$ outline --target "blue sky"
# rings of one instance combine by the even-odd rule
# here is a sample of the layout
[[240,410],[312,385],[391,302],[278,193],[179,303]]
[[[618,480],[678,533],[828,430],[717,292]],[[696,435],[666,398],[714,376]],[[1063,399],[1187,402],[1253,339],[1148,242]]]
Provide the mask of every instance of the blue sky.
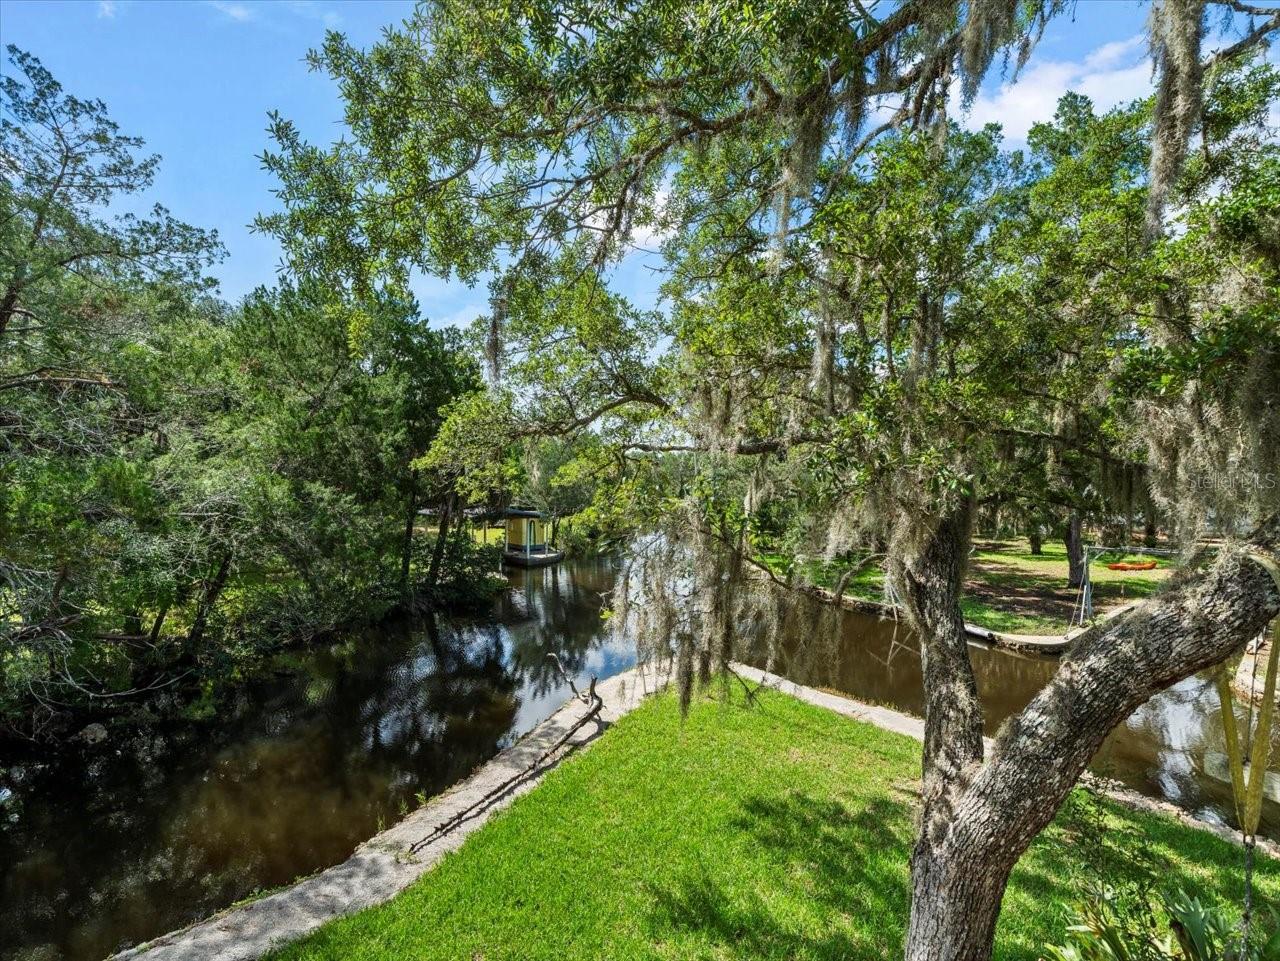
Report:
[[[35,53],[70,93],[103,99],[124,132],[141,136],[164,160],[149,202],[161,201],[177,216],[197,226],[217,228],[229,255],[215,270],[225,297],[234,300],[274,278],[280,255],[275,242],[248,230],[254,215],[273,206],[272,179],[261,169],[257,157],[267,145],[267,113],[274,109],[296,122],[307,138],[328,143],[340,133],[341,105],[329,80],[308,70],[302,57],[332,27],[362,46],[374,42],[384,27],[398,22],[412,10],[409,0],[54,0],[0,0],[0,39]],[[1136,0],[1081,0],[1074,14],[1054,21],[1016,84],[1006,84],[996,72],[985,85],[967,121],[976,126],[993,120],[1004,124],[1010,143],[1019,142],[1032,122],[1049,117],[1058,97],[1069,88],[1089,94],[1104,108],[1150,91],[1150,69],[1140,36],[1147,8]],[[415,285],[424,314],[437,324],[467,322],[487,309],[486,289],[424,278]],[[644,307],[655,303],[655,261],[638,252],[625,260],[613,277],[613,286]]]

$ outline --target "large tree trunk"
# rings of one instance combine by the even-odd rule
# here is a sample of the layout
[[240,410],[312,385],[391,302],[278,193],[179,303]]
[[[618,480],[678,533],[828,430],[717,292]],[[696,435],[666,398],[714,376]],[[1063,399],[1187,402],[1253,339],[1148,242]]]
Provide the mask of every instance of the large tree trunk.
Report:
[[983,961],[990,958],[1002,899],[1010,868],[991,862],[991,852],[976,847],[966,852],[952,848],[925,851],[918,847],[911,863],[912,877],[911,919],[905,956],[910,961]]
[[1070,515],[1064,537],[1064,541],[1067,548],[1069,570],[1068,587],[1080,587],[1084,579],[1084,569],[1085,563],[1082,530],[1082,519],[1079,512],[1073,511]]
[[1043,541],[1043,533],[1039,523],[1032,525],[1029,532],[1030,553],[1034,556],[1038,556],[1042,555]]
[[[1211,570],[1127,613],[1079,635],[1053,679],[1029,705],[1002,728],[985,763],[964,726],[971,670],[949,679],[925,670],[927,710],[924,785],[919,838],[912,860],[912,907],[905,954],[908,961],[984,961],[990,957],[1000,902],[1012,868],[1039,832],[1050,822],[1109,732],[1155,693],[1232,655],[1280,612],[1280,590],[1261,566],[1236,551],[1224,553]],[[1260,527],[1252,542],[1274,554],[1280,544],[1279,514]],[[929,741],[947,727],[958,731],[963,746],[958,750]],[[945,641],[922,637],[922,650],[931,651]],[[949,711],[955,714],[944,722],[933,715]],[[956,765],[965,757],[977,755],[967,764]]]
[[924,684],[927,695],[925,744],[924,798],[927,808],[937,790],[967,765],[982,757],[982,711],[969,653],[959,600],[971,533],[972,504],[968,501],[939,521],[916,550],[907,549],[897,572],[898,587],[909,619],[920,638]]
[[[969,652],[959,601],[971,534],[973,503],[968,500],[937,522],[922,540],[916,533],[899,533],[892,553],[900,557],[893,572],[908,619],[920,638],[926,707],[918,836],[911,860],[913,892],[907,955],[909,959],[955,958],[976,959],[984,956],[973,947],[989,942],[1002,888],[989,885],[988,873],[966,859],[957,858],[950,844],[956,788],[983,759],[983,714]],[[994,905],[984,916],[983,903]]]

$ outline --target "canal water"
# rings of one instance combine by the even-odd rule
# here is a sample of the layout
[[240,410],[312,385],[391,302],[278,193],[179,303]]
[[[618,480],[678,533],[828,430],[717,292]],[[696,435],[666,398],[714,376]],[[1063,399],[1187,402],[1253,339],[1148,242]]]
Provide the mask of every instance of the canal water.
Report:
[[[632,644],[615,638],[600,617],[602,594],[613,585],[613,566],[603,558],[514,573],[489,616],[450,619],[349,637],[331,647],[284,659],[274,676],[243,688],[230,712],[213,723],[174,723],[65,753],[56,763],[0,763],[0,958],[92,961],[347,858],[356,845],[462,777],[552,713],[570,694],[546,655],[554,652],[577,679],[615,674],[635,663]],[[1154,796],[1167,798],[1210,820],[1229,821],[1230,789],[1204,772],[1205,758],[1222,750],[1216,697],[1209,683],[1194,678],[1153,699],[1113,735],[1094,763],[1097,770]],[[786,660],[774,666],[796,679],[918,714],[923,711],[918,658],[904,629],[890,621],[816,607],[787,619]],[[1054,671],[1053,663],[975,648],[972,654],[991,729],[1024,705]],[[1280,811],[1267,805],[1265,833],[1280,838]]]

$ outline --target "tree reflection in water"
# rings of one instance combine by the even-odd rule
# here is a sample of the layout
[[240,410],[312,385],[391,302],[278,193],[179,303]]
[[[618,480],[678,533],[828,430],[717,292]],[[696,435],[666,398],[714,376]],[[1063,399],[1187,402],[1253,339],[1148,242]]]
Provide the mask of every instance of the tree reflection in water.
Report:
[[[1191,677],[1152,698],[1111,734],[1092,763],[1093,769],[1147,795],[1171,801],[1203,819],[1226,824],[1234,823],[1234,806],[1228,782],[1206,773],[1206,758],[1225,749],[1217,695],[1208,676]],[[829,607],[802,597],[787,611],[788,636],[780,652],[775,653],[775,671],[803,683],[837,690],[868,702],[888,705],[920,717],[924,704],[919,656],[906,624],[848,611],[838,614],[838,625],[832,627]],[[987,734],[994,734],[1006,718],[1022,709],[1053,675],[1058,662],[975,646],[970,651],[985,714]],[[1261,834],[1280,840],[1280,805],[1264,801]],[[1272,767],[1280,766],[1280,730],[1276,731]],[[1236,704],[1242,726],[1247,706]],[[762,665],[768,654],[762,651],[754,659]]]
[[164,723],[95,749],[78,749],[46,763],[26,762],[0,770],[0,784],[9,791],[0,828],[0,932],[0,957],[98,959],[117,948],[198,919],[258,890],[277,886],[345,858],[355,846],[417,805],[417,794],[437,794],[542,720],[569,696],[546,654],[556,653],[571,673],[608,675],[631,665],[629,645],[612,642],[600,618],[601,595],[613,582],[608,560],[513,573],[513,588],[498,599],[489,617],[445,617],[351,635],[325,649],[281,658],[278,675],[245,686],[213,722]]
[[[273,887],[343,859],[358,844],[417,804],[416,795],[440,792],[553,712],[570,694],[547,655],[554,652],[576,680],[610,676],[634,663],[634,648],[601,621],[602,595],[613,587],[614,565],[605,559],[512,572],[510,589],[496,601],[491,616],[447,618],[352,636],[324,650],[282,659],[285,674],[244,687],[215,723],[171,723],[61,756],[52,764],[24,763],[0,771],[0,888],[0,957],[91,959],[211,913],[258,889]],[[1144,792],[1178,802],[1201,816],[1230,820],[1231,803],[1228,785],[1203,774],[1206,753],[1222,750],[1221,720],[1207,680],[1192,678],[1155,697],[1107,740],[1094,767]],[[906,626],[803,601],[789,611],[773,669],[799,680],[917,714],[923,710],[919,657]],[[1056,670],[1055,663],[974,648],[973,657],[990,733],[1031,698]],[[1263,833],[1280,836],[1280,811],[1264,805]]]

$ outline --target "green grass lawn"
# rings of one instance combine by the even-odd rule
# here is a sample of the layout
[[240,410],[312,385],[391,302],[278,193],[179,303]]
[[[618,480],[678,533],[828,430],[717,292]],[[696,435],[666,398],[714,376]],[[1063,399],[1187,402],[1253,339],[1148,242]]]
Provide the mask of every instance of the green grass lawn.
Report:
[[[501,525],[485,525],[479,522],[468,521],[466,529],[473,542],[492,545],[502,545],[505,541],[505,527]],[[439,529],[438,523],[424,520],[415,526],[415,532],[418,537],[431,541],[437,538]]]
[[[626,716],[589,751],[568,761],[394,901],[335,922],[271,956],[275,959],[415,959],[520,959],[884,959],[898,955],[907,917],[907,871],[919,753],[918,743],[766,690],[755,707],[699,699],[683,725],[672,697],[657,698]],[[1068,906],[1091,869],[1081,850],[1093,850],[1112,881],[1135,876],[1144,859],[1157,865],[1162,879],[1237,902],[1241,895],[1238,848],[1167,819],[1102,804],[1103,826],[1080,815],[1099,806],[1078,796],[1024,858],[1015,874],[1000,923],[997,957],[1034,961],[1047,940],[1060,942]],[[1262,857],[1258,870],[1258,898],[1264,902],[1280,899],[1280,863]]]
[[[1065,545],[1060,542],[1045,542],[1041,555],[1032,555],[1026,540],[998,542],[982,541],[971,556],[961,606],[968,623],[1000,632],[1028,634],[1063,634],[1069,626],[1078,591],[1067,587],[1068,567]],[[1123,572],[1107,570],[1107,562],[1151,560],[1139,555],[1105,555],[1090,566],[1096,614],[1132,601],[1150,597],[1171,572],[1174,564],[1170,558],[1159,558],[1153,571]],[[883,601],[884,572],[875,566],[862,571],[846,585],[846,596],[879,602]],[[844,567],[837,562],[805,562],[802,574],[810,583],[829,589],[835,588]],[[764,561],[779,575],[785,570],[787,560],[782,554],[763,554]]]

